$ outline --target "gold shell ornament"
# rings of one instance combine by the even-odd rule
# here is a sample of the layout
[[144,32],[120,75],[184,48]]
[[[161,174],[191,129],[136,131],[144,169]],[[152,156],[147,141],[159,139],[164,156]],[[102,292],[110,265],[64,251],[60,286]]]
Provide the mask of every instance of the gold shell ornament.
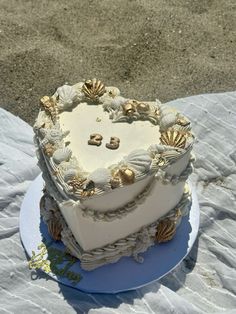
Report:
[[95,78],[91,80],[86,80],[82,87],[82,91],[88,99],[92,100],[93,101],[98,101],[101,96],[106,92],[105,85],[100,81]]
[[150,107],[149,105],[145,103],[140,102],[138,103],[137,104],[136,108],[139,113],[147,113],[149,111]]
[[87,179],[83,179],[76,177],[73,178],[69,180],[68,180],[67,184],[72,187],[74,193],[75,192],[78,190],[83,188],[83,184],[86,180]]
[[122,107],[124,115],[131,116],[135,113],[136,109],[136,101],[132,100],[129,100],[123,104]]
[[120,169],[119,171],[122,183],[126,185],[134,183],[135,178],[135,174],[134,171],[128,168],[124,169]]
[[47,193],[45,189],[43,189],[43,193],[44,193],[40,200],[40,205],[39,203],[41,213],[47,210],[49,217],[46,222],[48,229],[49,234],[51,235],[54,240],[60,240],[61,238],[61,233],[62,229],[63,229],[59,219],[58,218],[55,214],[55,210],[56,210],[54,206],[58,206],[54,204],[53,204],[51,196],[49,199],[48,197],[46,193]]
[[171,146],[179,148],[185,148],[187,138],[186,137],[186,133],[176,130],[172,129],[168,129],[168,130],[162,133],[161,134],[160,140],[163,145]]
[[156,235],[156,239],[158,243],[166,242],[172,239],[176,231],[176,225],[175,221],[173,221],[169,219],[164,219],[158,224],[157,229]]
[[82,197],[89,197],[95,194],[95,185],[93,181],[91,180],[89,180],[86,185],[83,189],[83,190],[81,194]]
[[51,235],[53,239],[57,241],[60,240],[61,240],[61,236],[62,226],[57,218],[53,215],[51,219],[49,220],[47,224],[48,224],[48,231],[50,235]]
[[40,103],[43,109],[51,118],[54,124],[56,122],[58,114],[58,110],[56,101],[51,97],[47,96],[45,96],[40,99]]
[[82,197],[89,197],[94,195],[95,193],[95,189],[91,190],[93,189],[89,190],[83,190],[81,194]]
[[129,168],[120,168],[122,169],[117,169],[113,174],[111,181],[111,185],[114,187],[116,187],[120,185],[120,183],[124,185],[128,185],[134,183],[135,179],[135,175],[134,171]]

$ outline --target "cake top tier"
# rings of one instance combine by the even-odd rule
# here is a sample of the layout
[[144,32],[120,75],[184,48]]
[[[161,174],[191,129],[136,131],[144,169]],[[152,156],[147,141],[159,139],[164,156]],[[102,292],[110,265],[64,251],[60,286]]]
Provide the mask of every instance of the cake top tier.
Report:
[[75,198],[81,199],[101,194],[110,190],[131,184],[168,167],[175,162],[190,150],[193,142],[193,137],[188,119],[175,110],[157,101],[153,102],[146,102],[122,97],[118,88],[105,86],[100,80],[92,79],[72,86],[66,85],[58,88],[55,94],[51,97],[46,96],[41,99],[41,109],[35,124],[36,142],[48,168],[54,175],[57,182],[65,193]]
[[113,164],[117,164],[125,156],[131,152],[138,149],[143,149],[147,150],[150,145],[154,143],[153,140],[159,141],[159,127],[154,125],[148,121],[138,120],[131,123],[124,123],[122,122],[114,123],[114,120],[110,119],[110,114],[106,111],[104,109],[102,104],[93,105],[83,102],[73,109],[73,113],[66,111],[62,112],[59,117],[60,124],[62,129],[71,130],[66,140],[70,141],[69,147],[85,171],[90,172],[94,171],[97,168],[108,168]]

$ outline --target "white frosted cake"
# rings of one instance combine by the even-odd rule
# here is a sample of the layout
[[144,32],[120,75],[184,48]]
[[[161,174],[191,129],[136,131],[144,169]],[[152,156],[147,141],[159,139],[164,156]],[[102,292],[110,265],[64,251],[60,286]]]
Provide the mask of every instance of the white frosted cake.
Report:
[[81,267],[86,270],[91,270],[104,264],[117,262],[122,256],[133,256],[138,263],[143,260],[140,254],[152,246],[172,239],[183,215],[187,215],[191,202],[191,196],[186,181],[192,170],[193,157],[191,153],[194,137],[191,131],[190,121],[180,113],[157,100],[153,102],[140,101],[122,97],[118,88],[105,86],[100,80],[92,79],[72,86],[66,85],[59,87],[52,97],[45,96],[41,100],[41,108],[34,127],[39,163],[45,183],[44,194],[40,203],[41,214],[53,239],[62,241],[70,254],[81,260]]

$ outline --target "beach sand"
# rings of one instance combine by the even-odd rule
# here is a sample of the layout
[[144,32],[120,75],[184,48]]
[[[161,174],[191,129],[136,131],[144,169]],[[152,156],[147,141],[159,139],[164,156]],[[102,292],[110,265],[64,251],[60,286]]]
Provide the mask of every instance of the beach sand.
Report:
[[107,85],[118,86],[124,96],[147,100],[158,98],[164,102],[178,98],[201,93],[218,92],[235,90],[236,68],[236,0],[151,0],[134,1],[122,0],[106,0],[94,1],[88,0],[52,1],[0,0],[0,106],[19,116],[32,125],[38,112],[40,97],[53,94],[56,88],[67,82],[72,84],[85,79],[96,77],[102,80]]

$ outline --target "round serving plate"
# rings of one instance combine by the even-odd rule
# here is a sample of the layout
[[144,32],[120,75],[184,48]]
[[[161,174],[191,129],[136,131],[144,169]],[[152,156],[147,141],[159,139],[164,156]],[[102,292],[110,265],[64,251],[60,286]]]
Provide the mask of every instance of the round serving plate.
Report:
[[182,218],[182,221],[173,239],[168,242],[150,247],[146,252],[141,254],[144,259],[144,263],[138,263],[131,257],[123,257],[116,263],[103,266],[91,271],[86,271],[81,269],[79,260],[73,259],[65,253],[66,249],[62,242],[52,240],[47,231],[47,227],[40,217],[40,213],[39,204],[44,184],[41,174],[32,183],[27,192],[21,207],[20,216],[20,236],[25,249],[30,259],[29,264],[32,268],[41,269],[54,279],[63,284],[67,285],[85,292],[94,293],[110,293],[112,294],[137,289],[159,279],[167,274],[177,266],[187,255],[190,251],[198,234],[200,212],[195,189],[190,185],[192,192],[192,204],[188,216]]

